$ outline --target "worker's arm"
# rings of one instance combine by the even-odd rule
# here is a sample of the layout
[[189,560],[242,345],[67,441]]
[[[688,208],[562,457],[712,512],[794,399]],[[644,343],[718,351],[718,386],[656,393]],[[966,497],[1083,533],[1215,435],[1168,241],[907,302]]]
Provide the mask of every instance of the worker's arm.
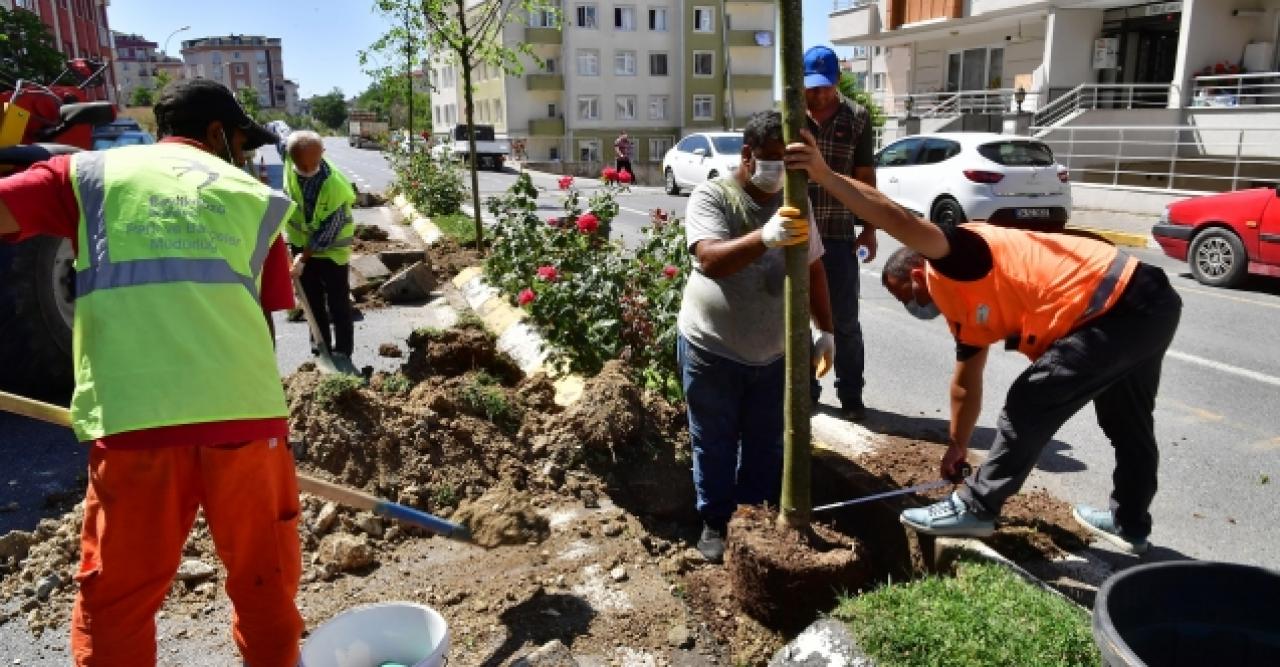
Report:
[[0,200],[0,239],[11,234],[16,234],[20,229],[17,221],[3,200]]
[[930,259],[945,257],[950,251],[948,241],[938,226],[909,212],[889,199],[878,190],[854,179],[834,173],[822,158],[811,133],[802,129],[803,143],[788,144],[786,158],[788,168],[806,170],[811,181],[817,183],[859,217]]
[[951,407],[951,415],[948,450],[943,460],[941,470],[942,476],[947,479],[955,479],[958,464],[965,461],[968,446],[981,411],[983,382],[983,376],[989,348],[984,347],[970,355],[957,361],[950,391]]
[[314,252],[321,252],[333,246],[341,230],[347,222],[347,207],[343,206],[339,208],[323,221],[318,232],[313,235],[308,247],[303,254],[304,258],[309,258]]
[[762,243],[761,230],[755,230],[745,235],[731,239],[706,239],[697,242],[693,249],[703,274],[711,278],[720,278],[732,275],[740,271],[761,257],[769,248]]

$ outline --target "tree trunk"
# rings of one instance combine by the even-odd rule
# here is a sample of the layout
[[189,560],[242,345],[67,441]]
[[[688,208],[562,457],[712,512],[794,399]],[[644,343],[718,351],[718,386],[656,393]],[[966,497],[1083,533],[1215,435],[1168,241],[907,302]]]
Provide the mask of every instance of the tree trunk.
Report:
[[[811,339],[809,325],[808,247],[804,244],[786,247],[785,316],[785,349],[786,383],[784,398],[784,461],[779,523],[794,528],[808,527],[811,512],[810,479],[811,443],[810,427]],[[780,0],[780,37],[783,102],[782,109],[784,142],[800,142],[800,130],[806,126],[806,112],[803,94],[802,15],[802,0]],[[808,215],[807,174],[799,171],[787,171],[784,189],[784,203]]]
[[482,257],[484,253],[484,237],[478,178],[478,172],[474,126],[474,108],[473,101],[474,93],[471,83],[472,59],[472,42],[468,33],[465,0],[457,0],[459,28],[463,46],[459,53],[464,82],[464,101],[468,135],[469,162],[476,243],[476,249]]

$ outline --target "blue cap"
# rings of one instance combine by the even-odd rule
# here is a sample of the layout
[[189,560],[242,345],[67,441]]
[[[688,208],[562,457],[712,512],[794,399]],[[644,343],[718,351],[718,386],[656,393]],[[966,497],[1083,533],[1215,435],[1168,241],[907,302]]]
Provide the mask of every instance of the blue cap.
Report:
[[815,46],[806,51],[804,57],[804,84],[806,88],[837,86],[840,76],[839,60],[836,54],[831,48],[824,46]]

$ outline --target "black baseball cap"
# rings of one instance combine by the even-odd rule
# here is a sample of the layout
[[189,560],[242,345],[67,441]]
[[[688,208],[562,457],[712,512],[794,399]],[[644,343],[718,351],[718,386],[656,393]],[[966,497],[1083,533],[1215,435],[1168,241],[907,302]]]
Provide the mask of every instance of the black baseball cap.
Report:
[[212,80],[198,78],[175,83],[168,87],[154,107],[156,121],[162,133],[176,126],[220,121],[225,125],[241,129],[246,135],[245,150],[251,150],[269,144],[276,144],[280,141],[276,135],[254,121],[227,87]]

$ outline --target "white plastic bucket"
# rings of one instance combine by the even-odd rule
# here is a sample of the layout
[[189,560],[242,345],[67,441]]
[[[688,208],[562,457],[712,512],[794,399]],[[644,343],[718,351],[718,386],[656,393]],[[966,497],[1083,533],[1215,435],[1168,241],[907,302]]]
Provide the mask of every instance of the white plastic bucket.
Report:
[[410,667],[444,667],[451,637],[446,622],[440,614],[428,606],[404,602],[393,602],[360,606],[342,612],[314,630],[302,647],[302,666],[307,667],[379,667],[387,662]]

